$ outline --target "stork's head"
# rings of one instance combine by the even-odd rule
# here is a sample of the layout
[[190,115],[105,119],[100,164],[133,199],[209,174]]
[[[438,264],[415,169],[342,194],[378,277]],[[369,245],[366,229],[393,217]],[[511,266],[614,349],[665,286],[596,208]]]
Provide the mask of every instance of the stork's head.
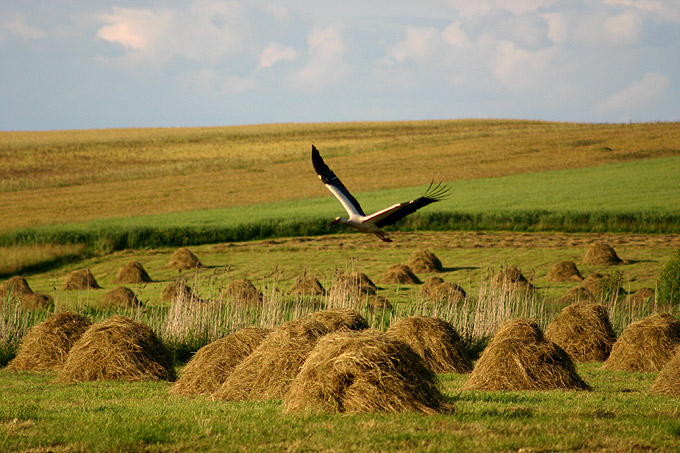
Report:
[[336,217],[334,220],[329,223],[329,227],[331,225],[334,225],[340,223],[341,219],[341,217]]

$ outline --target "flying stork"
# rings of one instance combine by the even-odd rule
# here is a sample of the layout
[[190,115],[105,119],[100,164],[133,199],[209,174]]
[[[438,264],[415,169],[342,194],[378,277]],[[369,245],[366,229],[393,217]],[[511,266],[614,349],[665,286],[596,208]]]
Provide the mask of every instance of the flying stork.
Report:
[[392,242],[381,228],[395,223],[408,215],[425,206],[443,199],[447,196],[448,188],[440,183],[436,184],[432,183],[421,197],[410,201],[394,205],[369,215],[365,214],[359,203],[343,184],[335,174],[325,163],[316,147],[312,144],[312,162],[315,170],[321,180],[332,194],[339,200],[350,217],[346,219],[339,217],[335,218],[330,224],[341,224],[350,226],[360,232],[374,234],[384,242]]

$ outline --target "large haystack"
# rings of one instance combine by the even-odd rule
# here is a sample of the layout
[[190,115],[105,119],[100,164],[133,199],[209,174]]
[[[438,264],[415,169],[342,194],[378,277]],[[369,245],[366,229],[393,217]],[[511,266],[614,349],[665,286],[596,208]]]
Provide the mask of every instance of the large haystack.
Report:
[[305,360],[320,337],[329,333],[329,329],[321,322],[308,318],[301,318],[286,323],[277,328],[266,337],[262,342],[250,355],[234,368],[227,380],[212,394],[212,399],[235,400],[262,400],[282,398],[287,392],[293,379],[299,372]]
[[251,280],[244,279],[230,282],[221,294],[221,299],[227,300],[236,305],[252,305],[261,303],[263,300],[263,295],[255,286]]
[[46,309],[52,305],[53,301],[52,297],[44,294],[35,293],[30,287],[26,279],[20,276],[14,276],[4,282],[0,289],[0,306],[9,301],[19,305],[23,308],[28,310],[39,309]]
[[171,393],[187,395],[210,394],[217,390],[226,380],[236,366],[240,363],[257,348],[266,336],[270,333],[270,329],[255,327],[248,327],[213,342],[199,349],[183,370],[179,378],[172,386]]
[[32,371],[55,370],[61,368],[71,348],[91,325],[88,319],[80,315],[70,312],[62,312],[51,315],[47,320],[32,327],[22,340],[15,358],[8,364],[7,368],[19,371]]
[[131,289],[126,287],[120,286],[104,294],[101,301],[101,308],[133,308],[142,307],[142,303]]
[[469,373],[472,369],[472,365],[465,352],[459,335],[451,324],[440,318],[421,316],[411,316],[400,320],[390,326],[386,333],[390,336],[405,342],[419,355],[423,358],[426,364],[436,373]]
[[570,261],[560,261],[553,266],[548,272],[546,276],[547,280],[555,282],[581,281],[583,279],[575,263]]
[[409,266],[401,264],[397,264],[388,268],[383,274],[381,282],[389,284],[418,284],[422,283]]
[[305,362],[284,400],[286,411],[345,413],[390,412],[414,411],[424,413],[436,413],[441,410],[444,399],[437,386],[436,376],[407,344],[371,329],[358,332],[338,332],[327,335],[320,340]]
[[496,274],[492,281],[492,287],[498,290],[514,292],[533,292],[536,288],[529,282],[518,268],[511,266],[501,270],[498,274]]
[[359,312],[353,309],[345,308],[340,308],[336,309],[326,310],[314,312],[310,315],[311,319],[318,321],[325,325],[330,331],[345,330],[361,330],[369,328],[368,322],[366,320]]
[[563,296],[558,299],[558,302],[563,305],[567,305],[571,304],[575,302],[588,302],[594,300],[594,295],[587,289],[581,286],[577,286],[579,287],[574,287],[568,290]]
[[189,270],[196,269],[202,267],[202,263],[198,259],[190,250],[184,247],[181,247],[175,251],[171,257],[170,261],[163,268],[168,268],[180,270]]
[[660,371],[671,358],[675,349],[680,343],[680,322],[668,313],[655,314],[627,326],[612,348],[609,358],[603,363],[603,368],[610,370],[648,372]]
[[653,385],[650,390],[651,393],[662,394],[678,397],[680,397],[680,348],[676,348],[675,354],[673,356],[662,369],[658,375]]
[[466,293],[462,287],[452,282],[448,282],[437,276],[430,276],[425,282],[420,292],[420,296],[436,302],[459,303],[465,300],[466,296]]
[[152,282],[152,280],[140,262],[130,262],[122,267],[118,272],[116,278],[114,279],[114,283],[131,284],[136,284]]
[[315,276],[301,275],[295,278],[295,280],[289,292],[290,295],[307,296],[320,296],[325,294],[326,292],[321,283]]
[[614,265],[623,263],[623,262],[612,247],[605,243],[593,243],[588,246],[583,259],[583,264],[594,265]]
[[584,390],[590,388],[576,372],[574,365],[568,354],[557,345],[545,339],[542,331],[534,321],[523,319],[514,319],[503,324],[482,353],[462,390],[548,390],[559,389]]
[[603,305],[591,303],[578,302],[565,307],[555,319],[547,327],[545,331],[545,337],[565,350],[575,362],[601,362],[606,360],[616,339],[608,314],[607,310]]
[[433,253],[428,250],[421,250],[415,252],[409,259],[406,264],[415,272],[443,272],[443,267],[441,262]]
[[127,317],[117,315],[92,325],[72,347],[59,374],[59,381],[72,382],[103,380],[145,381],[172,380],[176,377],[171,354],[161,343],[150,328]]
[[71,272],[67,277],[63,286],[62,290],[77,290],[96,289],[100,289],[101,287],[97,282],[92,272],[88,269],[79,269]]

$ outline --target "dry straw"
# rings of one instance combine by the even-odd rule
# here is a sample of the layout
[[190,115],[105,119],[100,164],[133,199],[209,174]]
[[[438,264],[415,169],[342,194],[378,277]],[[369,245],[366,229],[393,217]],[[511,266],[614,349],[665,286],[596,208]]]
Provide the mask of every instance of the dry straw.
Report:
[[132,262],[125,265],[119,270],[115,279],[114,278],[114,283],[131,284],[135,284],[152,282],[152,280],[140,262]]
[[502,270],[493,277],[492,284],[493,288],[502,288],[509,290],[531,292],[535,291],[535,287],[529,282],[518,268],[511,266]]
[[555,282],[569,282],[567,281],[577,282],[583,280],[583,279],[575,263],[570,261],[560,261],[553,266],[548,272],[546,276],[547,280]]
[[63,290],[74,290],[97,289],[101,288],[91,271],[88,269],[80,269],[72,272],[68,275],[63,286]]
[[558,389],[581,390],[589,389],[588,385],[580,378],[568,354],[557,345],[545,339],[542,331],[534,321],[526,319],[515,319],[505,323],[501,326],[479,358],[470,376],[464,385],[462,390],[549,390]]
[[52,297],[44,294],[37,294],[31,289],[26,279],[20,276],[14,276],[4,282],[0,288],[0,307],[6,302],[12,302],[19,305],[22,309],[33,310],[46,309],[50,307],[53,303]]
[[198,259],[190,250],[184,247],[181,247],[175,251],[171,257],[170,261],[163,268],[170,268],[180,270],[189,270],[196,269],[202,267],[202,263]]
[[675,349],[680,343],[680,323],[671,314],[655,314],[627,326],[612,348],[609,358],[603,363],[603,368],[610,370],[629,371],[660,371],[671,358]]
[[428,250],[421,250],[415,252],[409,259],[406,264],[415,272],[443,272],[443,267],[441,262],[436,255]]
[[44,321],[32,327],[29,332],[25,335],[14,359],[8,364],[7,368],[19,371],[33,370],[31,371],[56,370],[61,368],[71,348],[81,337],[91,324],[87,318],[71,312],[63,312],[54,314]]
[[464,301],[467,295],[464,289],[458,285],[452,282],[445,282],[442,278],[435,276],[430,276],[425,282],[421,289],[420,293],[421,297],[437,302],[441,302],[458,304]]
[[104,308],[137,308],[143,305],[132,290],[126,287],[120,286],[104,294],[101,301],[100,306]]
[[295,295],[320,296],[325,294],[326,292],[321,283],[315,276],[299,275],[295,280],[288,294]]
[[615,265],[623,262],[612,247],[604,243],[594,243],[589,245],[583,259],[583,264],[596,265]]
[[420,356],[405,343],[376,330],[371,329],[358,332],[345,331],[328,334],[320,340],[305,362],[284,400],[286,412],[299,412],[361,413],[372,412],[398,412],[413,411],[430,414],[439,412],[443,408],[444,399],[437,386],[436,376],[426,365]]
[[660,372],[650,390],[651,393],[662,394],[680,397],[680,348],[676,348],[675,354],[673,356],[666,364]]
[[330,331],[335,331],[343,329],[354,330],[361,330],[369,328],[368,322],[366,320],[358,311],[348,308],[338,308],[336,309],[326,310],[314,312],[310,315],[311,319],[318,321],[325,325]]
[[381,282],[389,284],[418,284],[422,283],[409,266],[402,264],[397,264],[388,268],[383,274]]
[[244,279],[242,280],[237,280],[229,283],[220,296],[221,299],[237,304],[257,305],[263,303],[263,295],[255,286],[251,280]]

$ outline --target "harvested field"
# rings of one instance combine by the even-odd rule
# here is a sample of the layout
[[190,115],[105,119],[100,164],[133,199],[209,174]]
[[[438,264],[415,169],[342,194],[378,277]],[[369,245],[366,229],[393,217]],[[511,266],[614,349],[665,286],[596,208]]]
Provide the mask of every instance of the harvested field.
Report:
[[675,354],[672,357],[663,367],[659,373],[650,390],[651,393],[668,395],[676,397],[680,397],[680,348],[676,348]]

